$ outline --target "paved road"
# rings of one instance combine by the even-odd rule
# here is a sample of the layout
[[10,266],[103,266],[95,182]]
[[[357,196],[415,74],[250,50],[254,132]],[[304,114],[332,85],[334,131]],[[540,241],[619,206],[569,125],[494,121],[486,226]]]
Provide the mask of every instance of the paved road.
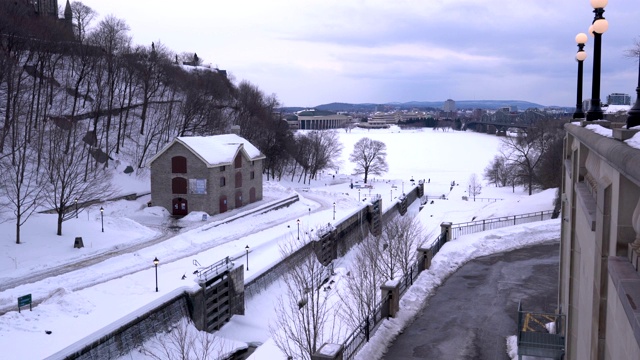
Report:
[[517,324],[517,303],[521,300],[525,311],[542,312],[555,312],[557,295],[559,252],[559,242],[554,242],[481,258],[465,264],[440,287],[416,319],[396,340],[388,350],[384,359],[394,360],[433,359],[498,359],[509,359],[506,353],[506,336],[515,335]]

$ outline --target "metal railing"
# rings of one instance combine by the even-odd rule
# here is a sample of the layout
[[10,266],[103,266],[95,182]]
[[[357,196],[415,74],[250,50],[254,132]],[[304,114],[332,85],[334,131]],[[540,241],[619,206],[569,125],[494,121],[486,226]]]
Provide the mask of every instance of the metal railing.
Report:
[[544,211],[511,216],[495,218],[463,223],[453,224],[451,228],[452,235],[451,239],[454,239],[460,236],[483,231],[496,229],[504,227],[539,221],[552,219],[553,210],[547,210],[549,211]]
[[229,256],[228,256],[213,264],[200,271],[199,271],[198,275],[201,280],[208,280],[208,276],[212,275],[214,276],[219,274],[223,271],[229,269],[233,264]]
[[[463,235],[531,222],[547,220],[552,218],[553,210],[504,217],[487,219],[478,221],[455,224],[451,225],[451,240]],[[388,312],[389,306],[389,300],[388,298],[378,306],[374,315],[364,320],[347,338],[343,344],[344,348],[343,357],[344,360],[351,360],[368,340],[379,324],[386,316],[383,312]],[[420,273],[418,266],[418,261],[414,261],[410,267],[408,272],[404,274],[400,282],[399,287],[400,298],[402,297]],[[446,232],[442,232],[431,245],[430,250],[432,257],[436,255],[446,242],[447,238]],[[563,319],[559,319],[557,325],[556,329],[560,329]],[[541,342],[545,339],[534,339],[533,341]],[[521,308],[519,304],[519,322]],[[519,323],[519,330],[522,328]],[[555,342],[550,346],[555,346]],[[520,336],[518,340],[520,345]],[[526,346],[525,342],[522,343]]]
[[401,298],[408,288],[413,285],[414,280],[418,277],[419,273],[418,265],[418,261],[414,261],[409,267],[407,273],[403,275],[399,285],[400,285],[399,292]]
[[363,321],[360,324],[347,338],[344,343],[343,360],[348,360],[353,359],[365,343],[368,342],[382,320],[388,317],[389,301],[388,296],[384,301],[379,304],[370,316],[369,316]]

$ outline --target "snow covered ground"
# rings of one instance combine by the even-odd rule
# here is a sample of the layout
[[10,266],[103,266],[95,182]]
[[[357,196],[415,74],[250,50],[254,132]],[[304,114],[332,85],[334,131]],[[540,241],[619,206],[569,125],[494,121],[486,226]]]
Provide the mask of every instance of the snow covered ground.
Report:
[[[265,201],[202,221],[202,213],[193,213],[178,221],[170,220],[167,211],[158,207],[147,207],[148,196],[134,201],[107,202],[90,208],[63,224],[63,236],[55,236],[55,215],[35,214],[22,228],[23,244],[15,245],[13,236],[15,225],[10,221],[0,224],[0,231],[6,235],[0,250],[0,348],[8,358],[40,359],[50,356],[89,337],[101,336],[111,327],[183,291],[196,289],[194,270],[231,255],[239,265],[247,261],[244,247],[249,246],[249,268],[244,277],[249,280],[279,260],[279,243],[297,236],[299,218],[302,233],[334,221],[334,202],[336,222],[362,207],[372,194],[381,194],[385,210],[393,205],[397,196],[411,186],[410,179],[428,179],[424,192],[431,196],[445,195],[449,200],[438,199],[427,205],[417,216],[426,229],[425,240],[431,242],[439,232],[441,221],[461,222],[552,209],[553,189],[528,197],[523,189],[499,188],[485,185],[479,197],[505,199],[495,202],[463,201],[471,173],[480,176],[499,148],[499,137],[467,132],[446,132],[427,130],[392,130],[356,130],[339,133],[344,146],[341,167],[335,172],[327,172],[309,185],[287,180],[265,184]],[[446,245],[436,257],[431,269],[421,274],[413,288],[403,297],[401,315],[382,325],[374,340],[360,354],[361,359],[377,359],[386,346],[421,307],[431,291],[462,264],[472,258],[559,238],[559,223],[553,220],[465,236]],[[269,311],[273,293],[264,292],[247,303],[247,316],[237,316],[216,335],[230,348],[244,347],[246,343],[262,343],[251,359],[277,359],[283,357],[270,339],[268,327]],[[349,184],[361,179],[351,175],[354,166],[346,160],[356,141],[365,136],[385,142],[388,150],[389,173],[374,179],[372,189],[351,189]],[[279,210],[225,222],[245,211],[297,193],[301,195],[301,201]],[[117,181],[124,193],[149,191],[148,179],[120,176]],[[32,293],[35,307],[17,312],[17,297]],[[159,258],[158,275],[159,291],[155,293],[155,274],[152,260]],[[73,249],[75,236],[83,237],[84,249]],[[149,359],[136,351],[125,358]],[[102,218],[99,209],[101,205],[105,210]]]

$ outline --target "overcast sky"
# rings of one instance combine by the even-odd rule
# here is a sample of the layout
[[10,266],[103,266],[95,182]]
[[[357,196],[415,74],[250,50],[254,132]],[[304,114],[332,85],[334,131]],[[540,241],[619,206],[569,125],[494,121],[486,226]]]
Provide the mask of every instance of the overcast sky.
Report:
[[[85,4],[97,11],[100,19],[109,13],[123,20],[130,26],[134,44],[145,44],[159,41],[175,52],[195,52],[208,63],[228,71],[237,83],[246,79],[268,94],[275,94],[285,106],[314,106],[331,102],[372,103],[455,100],[526,100],[545,105],[574,106],[576,101],[576,80],[577,72],[575,34],[586,31],[594,18],[589,0],[334,0],[182,0],[83,0]],[[609,22],[609,30],[603,36],[602,79],[601,100],[613,92],[629,93],[634,102],[638,76],[638,62],[623,55],[640,37],[640,3],[636,0],[611,0],[604,15]],[[590,36],[586,49],[584,99],[591,98],[593,40]]]

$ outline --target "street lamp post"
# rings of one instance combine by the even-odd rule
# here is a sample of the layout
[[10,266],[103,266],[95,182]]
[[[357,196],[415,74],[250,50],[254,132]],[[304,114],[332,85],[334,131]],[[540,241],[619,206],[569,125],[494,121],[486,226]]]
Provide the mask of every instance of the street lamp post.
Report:
[[358,199],[360,202],[360,189],[358,189]]
[[246,251],[246,270],[249,271],[249,262],[248,258],[249,250],[249,245],[246,245],[245,249]]
[[336,208],[336,204],[337,203],[333,202],[333,220],[335,220]]
[[579,33],[575,38],[579,50],[576,55],[576,59],[578,63],[577,88],[576,109],[573,115],[573,119],[581,119],[585,117],[582,105],[583,79],[583,61],[586,59],[587,55],[584,49],[585,44],[588,38],[585,33]]
[[159,262],[158,258],[156,256],[153,261],[153,263],[155,267],[155,272],[156,288],[156,292],[158,292],[158,274],[157,269]]
[[75,206],[76,218],[78,218],[78,199],[76,196],[75,201]]
[[300,239],[299,234],[300,236],[300,221],[301,220],[297,219],[297,237],[298,241]]
[[588,31],[594,36],[594,57],[593,64],[592,87],[592,91],[590,107],[586,115],[587,121],[590,121],[603,119],[603,112],[600,105],[600,87],[601,65],[601,46],[602,34],[606,32],[608,28],[608,21],[603,17],[604,9],[608,2],[608,0],[591,0],[591,5],[594,9],[594,19]]
[[636,89],[636,101],[632,108],[628,112],[628,116],[626,124],[628,129],[632,127],[640,125],[640,53],[639,56],[639,60],[638,85]]
[[393,199],[393,189],[391,189],[390,192],[390,201],[394,200]]
[[104,232],[104,226],[103,215],[104,211],[103,207],[100,208],[101,218],[101,222],[102,232]]

